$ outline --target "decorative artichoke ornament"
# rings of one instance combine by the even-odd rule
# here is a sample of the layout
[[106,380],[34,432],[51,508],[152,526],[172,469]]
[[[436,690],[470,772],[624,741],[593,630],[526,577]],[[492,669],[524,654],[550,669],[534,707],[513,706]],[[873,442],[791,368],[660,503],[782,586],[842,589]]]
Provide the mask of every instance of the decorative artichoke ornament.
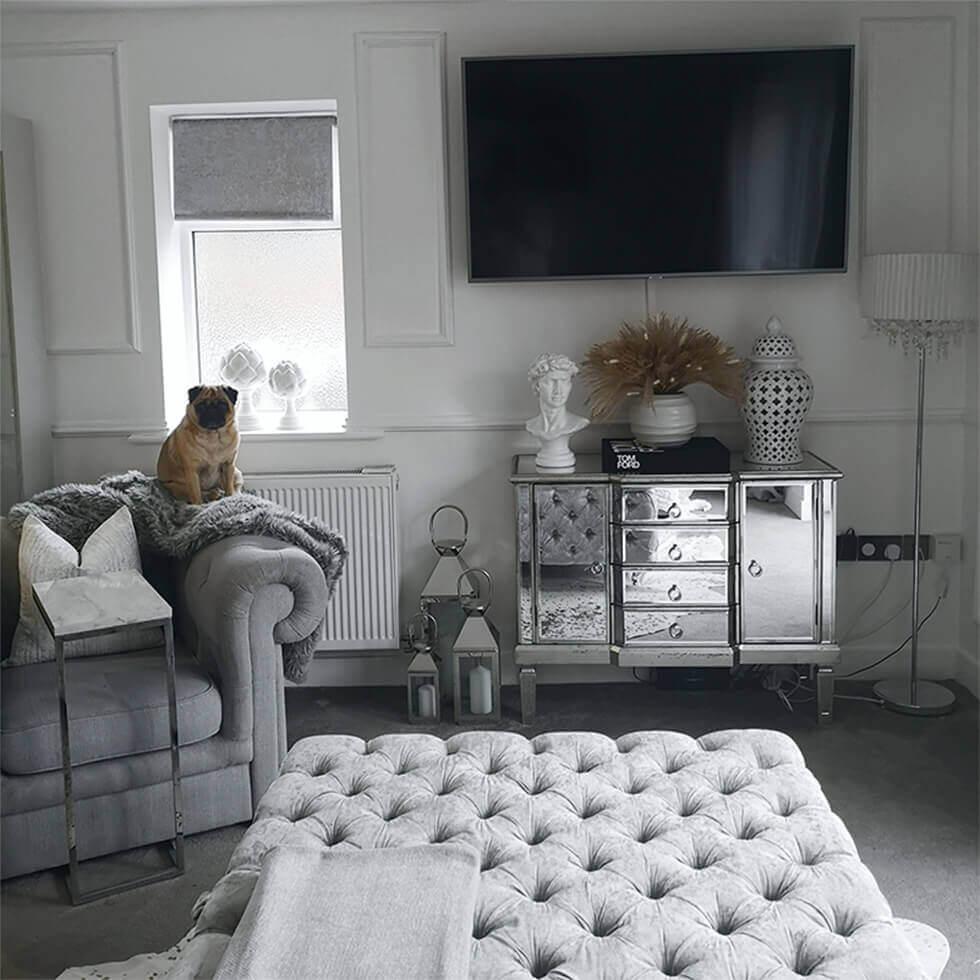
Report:
[[253,399],[253,392],[265,381],[267,374],[263,357],[257,350],[247,343],[241,342],[226,351],[219,362],[219,373],[223,382],[236,388],[239,393],[236,414],[237,427],[241,430],[248,431],[260,428],[260,420],[256,414]]

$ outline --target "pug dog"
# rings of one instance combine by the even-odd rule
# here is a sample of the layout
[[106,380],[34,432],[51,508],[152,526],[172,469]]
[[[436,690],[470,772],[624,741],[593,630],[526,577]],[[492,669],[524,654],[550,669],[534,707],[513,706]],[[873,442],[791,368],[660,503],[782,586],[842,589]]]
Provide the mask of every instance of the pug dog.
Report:
[[240,439],[235,420],[235,407],[238,391],[230,386],[195,386],[188,390],[188,405],[183,419],[168,436],[161,448],[157,463],[158,477],[175,498],[197,505],[240,492],[243,482],[242,474],[235,465]]

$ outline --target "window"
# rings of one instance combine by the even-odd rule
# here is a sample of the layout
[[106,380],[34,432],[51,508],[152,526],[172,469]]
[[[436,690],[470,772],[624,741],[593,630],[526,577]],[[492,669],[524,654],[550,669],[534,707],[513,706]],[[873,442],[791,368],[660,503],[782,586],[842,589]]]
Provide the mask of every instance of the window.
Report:
[[[167,418],[171,425],[183,410],[188,386],[198,383],[219,383],[222,355],[243,341],[259,351],[267,370],[283,358],[298,362],[308,383],[298,406],[312,428],[340,428],[347,417],[347,374],[335,104],[320,102],[284,105],[238,106],[170,106],[151,109]],[[251,392],[263,428],[275,428],[283,403],[264,383]]]

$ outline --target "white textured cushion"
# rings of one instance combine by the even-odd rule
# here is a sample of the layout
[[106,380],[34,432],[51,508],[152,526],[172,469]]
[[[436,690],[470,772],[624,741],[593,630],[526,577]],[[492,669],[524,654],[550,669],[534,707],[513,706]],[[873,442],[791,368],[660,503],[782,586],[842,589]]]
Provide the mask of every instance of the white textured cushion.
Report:
[[[19,621],[13,638],[11,655],[4,663],[5,668],[54,660],[53,641],[35,604],[32,588],[35,583],[70,578],[88,573],[129,570],[142,571],[136,535],[129,508],[123,506],[95,530],[82,547],[81,554],[69,543],[32,515],[27,517],[22,527],[18,556],[20,587]],[[72,641],[65,645],[65,658],[115,653],[159,645],[159,630],[129,630],[104,636]]]
[[290,750],[281,773],[258,804],[255,820],[234,853],[228,871],[202,904],[195,931],[199,934],[232,933],[250,897],[265,854],[279,845],[346,851],[448,842],[473,846],[482,856],[471,951],[471,980],[647,980],[679,975],[689,980],[790,980],[801,975],[831,980],[922,980],[926,974],[840,819],[834,814],[792,739],[776,731],[722,731],[696,739],[672,732],[637,732],[614,740],[596,733],[553,733],[527,739],[515,733],[465,732],[445,741],[427,734],[381,736],[368,742],[342,735],[305,738]]

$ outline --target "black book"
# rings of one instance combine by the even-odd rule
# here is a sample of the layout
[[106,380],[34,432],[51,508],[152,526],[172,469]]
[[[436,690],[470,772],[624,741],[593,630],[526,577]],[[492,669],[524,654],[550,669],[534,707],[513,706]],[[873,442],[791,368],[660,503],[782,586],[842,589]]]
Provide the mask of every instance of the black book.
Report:
[[644,446],[631,439],[602,439],[602,468],[605,473],[624,475],[659,475],[699,473],[730,473],[730,451],[715,437],[695,437],[682,446],[657,448]]

